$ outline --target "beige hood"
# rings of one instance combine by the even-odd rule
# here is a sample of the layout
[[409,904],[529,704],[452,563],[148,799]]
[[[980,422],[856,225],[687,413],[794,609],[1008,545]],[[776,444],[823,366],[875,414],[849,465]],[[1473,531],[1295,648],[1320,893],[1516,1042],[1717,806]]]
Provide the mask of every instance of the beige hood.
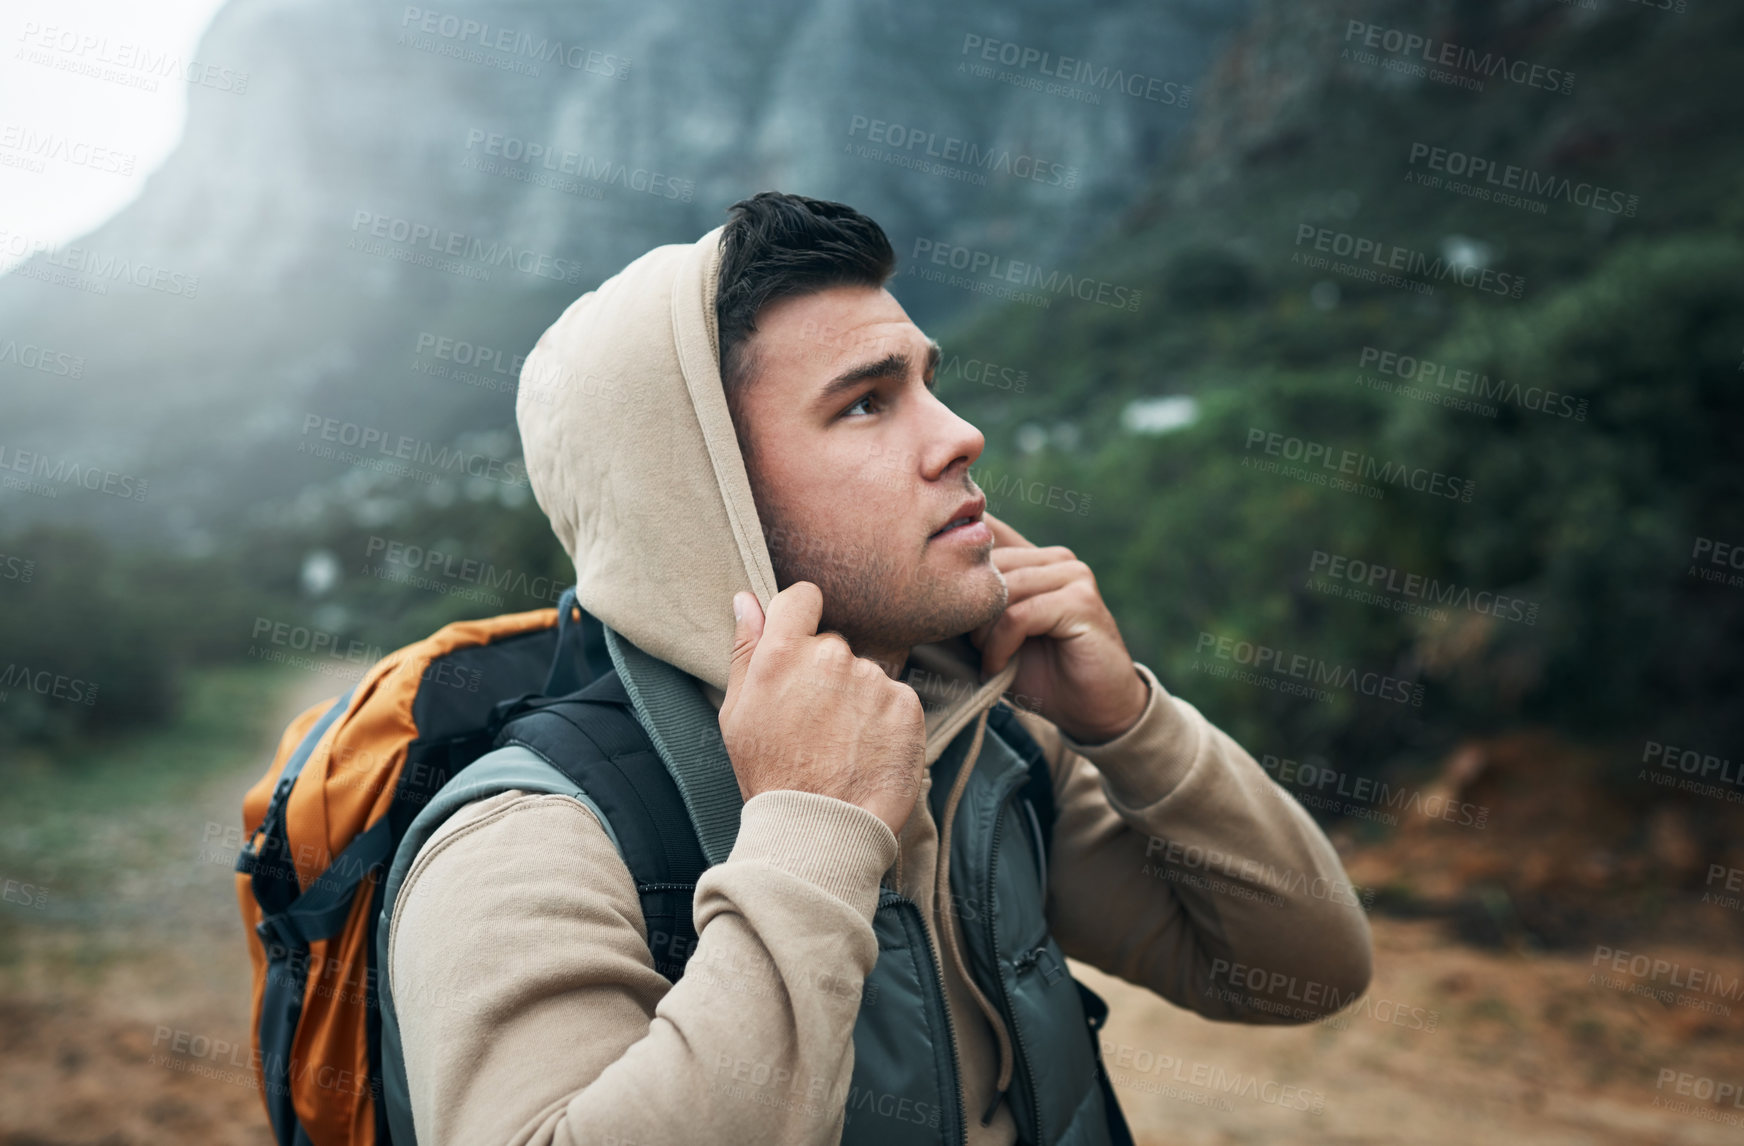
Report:
[[[726,688],[734,624],[730,600],[736,591],[751,590],[766,608],[778,589],[720,380],[715,299],[723,224],[691,243],[657,246],[572,303],[539,340],[523,366],[516,414],[532,491],[575,566],[580,605],[635,645],[721,691]],[[915,649],[907,677],[926,703],[929,763],[967,722],[996,701],[1016,673],[1017,657],[984,685],[978,681],[979,654],[966,639],[957,638]]]

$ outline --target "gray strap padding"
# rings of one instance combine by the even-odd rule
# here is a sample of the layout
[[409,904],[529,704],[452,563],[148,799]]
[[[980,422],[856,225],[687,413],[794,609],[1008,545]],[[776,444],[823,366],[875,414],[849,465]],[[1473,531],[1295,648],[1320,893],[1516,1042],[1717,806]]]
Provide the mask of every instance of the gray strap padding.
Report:
[[738,832],[743,799],[719,729],[718,715],[691,675],[646,653],[607,626],[603,626],[608,650],[641,723],[679,789],[705,855],[711,865],[723,862],[731,851]]
[[594,801],[559,771],[525,746],[513,745],[491,751],[474,762],[438,792],[412,822],[397,850],[383,891],[382,910],[377,923],[376,952],[382,964],[377,973],[381,1018],[383,1097],[394,1146],[412,1146],[416,1142],[400,1034],[391,989],[390,945],[393,913],[401,887],[423,846],[454,813],[470,803],[512,790],[571,796],[590,809],[622,856],[622,849],[612,825]]

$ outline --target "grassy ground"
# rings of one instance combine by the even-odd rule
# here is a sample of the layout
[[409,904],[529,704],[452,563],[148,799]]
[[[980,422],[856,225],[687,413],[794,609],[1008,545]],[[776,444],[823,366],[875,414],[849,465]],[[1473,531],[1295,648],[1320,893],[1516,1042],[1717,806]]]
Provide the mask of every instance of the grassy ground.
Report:
[[[65,760],[42,754],[7,763],[0,817],[0,877],[33,889],[0,905],[0,1139],[9,1143],[264,1143],[269,1140],[258,1096],[248,1072],[249,970],[230,869],[239,845],[241,795],[266,769],[278,732],[295,711],[346,686],[332,679],[247,665],[194,675],[183,717],[173,726],[119,743],[92,746]],[[205,1056],[172,1055],[178,1031],[207,1040]]]

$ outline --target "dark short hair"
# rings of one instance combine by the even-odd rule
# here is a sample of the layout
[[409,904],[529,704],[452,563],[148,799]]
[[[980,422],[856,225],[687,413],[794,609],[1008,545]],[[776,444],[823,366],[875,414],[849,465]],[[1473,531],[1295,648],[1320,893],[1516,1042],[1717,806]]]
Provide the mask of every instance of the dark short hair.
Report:
[[[883,286],[895,270],[895,256],[885,233],[876,222],[845,204],[766,190],[732,205],[724,232],[716,302],[721,379],[737,429],[740,397],[756,372],[748,341],[756,332],[755,318],[768,303],[841,285]],[[739,434],[742,450],[746,439],[741,428]]]

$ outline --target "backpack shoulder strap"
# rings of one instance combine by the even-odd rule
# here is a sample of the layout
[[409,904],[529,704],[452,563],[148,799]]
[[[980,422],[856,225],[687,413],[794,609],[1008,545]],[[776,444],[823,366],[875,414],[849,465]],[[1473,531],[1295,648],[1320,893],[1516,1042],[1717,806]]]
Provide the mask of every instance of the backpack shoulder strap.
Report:
[[634,712],[629,695],[617,673],[610,672],[574,696],[544,704],[515,718],[504,727],[496,743],[528,750],[590,797],[590,804],[612,831],[620,853],[636,884],[657,969],[673,982],[679,978],[696,938],[691,911],[695,883],[709,865],[682,794]]
[[[640,896],[652,955],[657,969],[676,982],[696,942],[691,906],[696,880],[707,865],[677,789],[630,709],[630,700],[615,672],[606,674],[576,694],[543,703],[514,717],[500,730],[495,747],[448,782],[413,820],[395,855],[384,888],[376,941],[385,963],[397,897],[421,848],[452,815],[472,802],[512,790],[568,795],[587,806],[601,823],[629,869]],[[383,1100],[393,1142],[415,1143],[401,1038],[389,972],[379,976]]]

